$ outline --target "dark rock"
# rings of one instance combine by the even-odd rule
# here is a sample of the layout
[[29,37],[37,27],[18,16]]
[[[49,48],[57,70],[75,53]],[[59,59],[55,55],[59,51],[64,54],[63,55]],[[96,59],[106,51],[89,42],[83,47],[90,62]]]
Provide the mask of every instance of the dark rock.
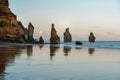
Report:
[[94,43],[96,38],[95,37],[92,31],[89,36],[89,42]]
[[60,39],[59,36],[58,36],[56,31],[54,27],[54,24],[52,24],[51,32],[50,43],[53,44],[59,44],[60,43]]
[[34,33],[34,26],[30,23],[29,22],[28,29],[28,42],[33,43],[34,41],[33,35]]
[[72,37],[69,31],[69,28],[67,28],[64,34],[64,42],[71,42],[72,41]]
[[44,44],[44,39],[43,41],[42,35],[39,39],[39,42],[40,44]]
[[78,45],[82,45],[84,44],[80,41],[76,41],[75,44]]

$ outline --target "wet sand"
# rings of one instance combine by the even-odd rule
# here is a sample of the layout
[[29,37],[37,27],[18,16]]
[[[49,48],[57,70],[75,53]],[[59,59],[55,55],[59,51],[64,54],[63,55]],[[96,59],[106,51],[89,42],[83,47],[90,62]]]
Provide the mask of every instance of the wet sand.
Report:
[[120,50],[114,49],[108,49],[90,48],[78,47],[74,46],[54,45],[51,46],[48,44],[44,45],[39,45],[41,46],[36,45],[32,46],[33,45],[25,46],[16,46],[8,45],[10,46],[5,45],[2,47],[0,47],[0,80],[119,80],[120,78]]

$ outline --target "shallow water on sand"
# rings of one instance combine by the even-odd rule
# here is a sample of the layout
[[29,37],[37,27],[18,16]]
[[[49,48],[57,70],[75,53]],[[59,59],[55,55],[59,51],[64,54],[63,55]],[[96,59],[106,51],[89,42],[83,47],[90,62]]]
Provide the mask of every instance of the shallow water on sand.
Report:
[[47,45],[43,45],[37,46],[39,45],[29,46],[16,46],[8,45],[10,46],[5,45],[1,47],[0,48],[0,80],[120,80],[120,50],[112,49],[106,49],[90,48],[86,48],[73,46],[61,45],[53,45],[45,44]]

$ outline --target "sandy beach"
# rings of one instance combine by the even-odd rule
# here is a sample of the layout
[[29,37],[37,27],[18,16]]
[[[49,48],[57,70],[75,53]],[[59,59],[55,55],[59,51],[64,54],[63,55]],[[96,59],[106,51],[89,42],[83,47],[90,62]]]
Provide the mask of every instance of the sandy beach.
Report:
[[39,45],[30,46],[19,46],[5,45],[1,47],[0,48],[0,72],[1,72],[0,76],[0,80],[44,80],[119,80],[120,78],[119,73],[120,75],[120,68],[119,70],[120,64],[120,50],[116,49],[110,49],[94,48],[90,48],[74,46],[61,44],[62,45],[53,45],[46,44],[46,45],[37,46]]

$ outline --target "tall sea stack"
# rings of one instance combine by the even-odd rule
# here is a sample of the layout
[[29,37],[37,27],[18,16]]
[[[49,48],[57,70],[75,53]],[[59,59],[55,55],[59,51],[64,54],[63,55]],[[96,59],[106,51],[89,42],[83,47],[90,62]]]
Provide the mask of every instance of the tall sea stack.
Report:
[[33,35],[34,33],[34,27],[31,22],[30,24],[29,22],[28,29],[28,41],[29,43],[33,43],[34,41]]
[[89,41],[90,43],[94,43],[96,38],[93,33],[92,31],[89,36]]
[[69,29],[68,27],[64,33],[64,42],[72,42],[72,36],[70,32],[69,33]]
[[54,24],[52,24],[51,33],[50,43],[53,44],[59,44],[60,43],[60,39],[58,35],[57,36],[57,31],[55,29]]
[[19,32],[17,20],[16,14],[15,16],[11,11],[9,7],[9,3],[8,0],[0,0],[0,41],[15,41],[19,40]]

